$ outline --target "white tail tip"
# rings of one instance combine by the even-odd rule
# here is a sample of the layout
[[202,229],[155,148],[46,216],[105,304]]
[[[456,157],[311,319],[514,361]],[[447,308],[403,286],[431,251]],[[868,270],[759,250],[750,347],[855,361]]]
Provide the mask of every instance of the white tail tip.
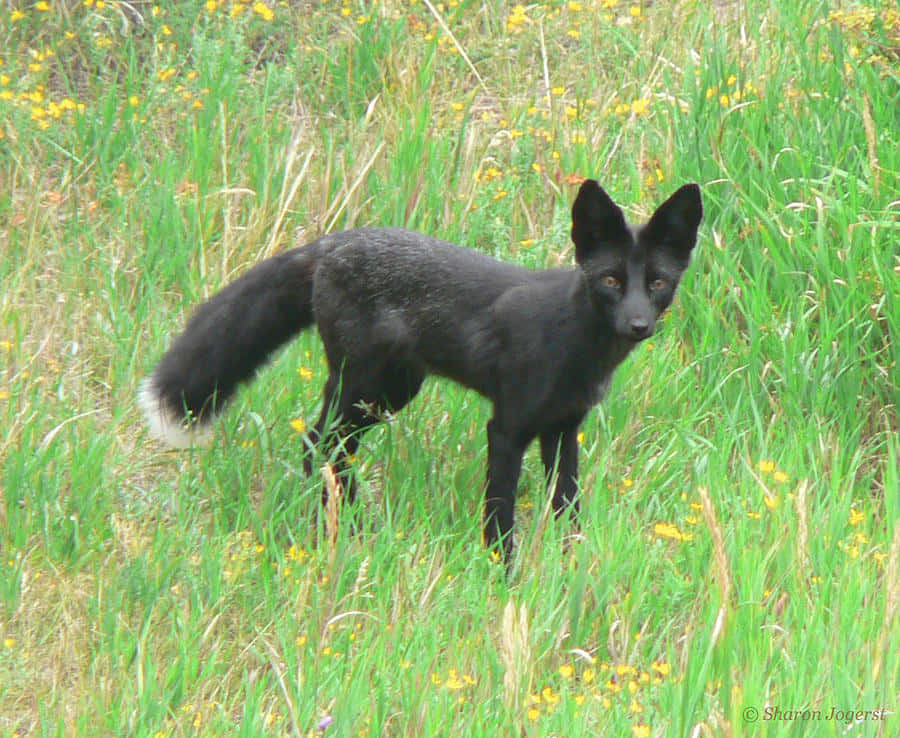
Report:
[[181,449],[209,445],[212,439],[210,422],[187,422],[172,411],[160,396],[152,376],[143,380],[140,384],[137,398],[138,404],[144,413],[151,435],[173,447]]

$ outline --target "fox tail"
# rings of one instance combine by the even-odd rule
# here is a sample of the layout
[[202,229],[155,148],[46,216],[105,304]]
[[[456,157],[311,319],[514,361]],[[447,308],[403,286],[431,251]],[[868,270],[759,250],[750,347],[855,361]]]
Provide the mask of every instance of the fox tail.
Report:
[[212,421],[241,382],[247,381],[275,350],[314,322],[312,299],[314,275],[322,250],[316,243],[286,251],[261,262],[199,307],[180,336],[176,338],[150,375],[140,383],[138,402],[145,415],[151,434],[172,446],[181,448],[208,443]]

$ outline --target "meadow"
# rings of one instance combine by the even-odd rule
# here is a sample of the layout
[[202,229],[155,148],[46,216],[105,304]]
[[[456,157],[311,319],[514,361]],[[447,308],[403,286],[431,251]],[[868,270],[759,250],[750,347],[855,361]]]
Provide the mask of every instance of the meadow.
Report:
[[[521,5],[489,0],[326,0],[314,2],[48,0],[4,3],[0,9],[0,543],[0,736],[801,736],[892,736],[900,732],[900,15],[894,2],[557,0]],[[301,473],[302,430],[317,414],[326,367],[314,331],[294,342],[234,401],[209,449],[173,452],[149,438],[135,405],[135,390],[196,305],[261,258],[324,233],[360,225],[406,225],[536,269],[573,263],[569,208],[582,178],[595,177],[637,222],[685,181],[701,184],[706,211],[694,260],[659,331],[620,367],[606,402],[589,415],[579,441],[583,510],[579,527],[549,515],[537,449],[527,454],[517,505],[519,546],[509,577],[480,544],[488,405],[475,394],[433,378],[407,410],[366,437],[355,464],[362,483],[357,506],[336,517],[319,511],[320,480]]]

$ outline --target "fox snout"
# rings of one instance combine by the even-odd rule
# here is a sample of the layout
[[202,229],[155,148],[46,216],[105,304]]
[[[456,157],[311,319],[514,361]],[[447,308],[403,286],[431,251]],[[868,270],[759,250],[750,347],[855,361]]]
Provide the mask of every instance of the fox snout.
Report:
[[618,306],[614,321],[614,329],[619,336],[637,342],[647,339],[654,333],[656,322],[659,312],[648,297],[640,293],[627,295]]
[[630,337],[637,341],[644,340],[653,334],[655,327],[655,322],[643,316],[638,316],[630,319],[628,323],[628,328]]

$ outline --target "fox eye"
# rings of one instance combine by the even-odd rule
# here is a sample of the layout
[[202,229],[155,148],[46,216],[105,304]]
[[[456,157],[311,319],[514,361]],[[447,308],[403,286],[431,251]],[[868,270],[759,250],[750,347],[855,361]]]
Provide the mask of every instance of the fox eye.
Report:
[[662,278],[656,278],[650,282],[649,286],[651,290],[656,291],[664,289],[668,283],[666,279]]
[[612,275],[604,275],[601,279],[601,284],[606,287],[614,289],[618,289],[621,283],[620,283],[619,279]]

